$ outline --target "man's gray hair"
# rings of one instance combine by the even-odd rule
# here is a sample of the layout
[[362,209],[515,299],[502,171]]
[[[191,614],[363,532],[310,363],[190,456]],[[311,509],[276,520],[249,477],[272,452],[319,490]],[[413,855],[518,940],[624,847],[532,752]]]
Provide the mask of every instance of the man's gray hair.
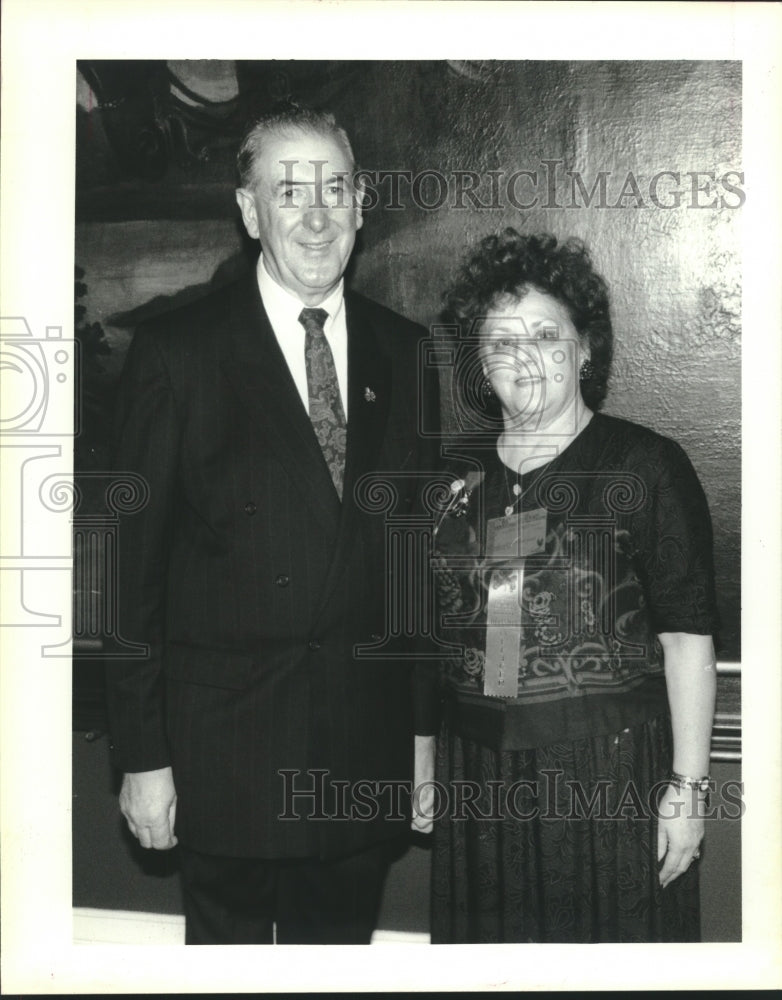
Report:
[[252,189],[256,181],[256,166],[260,156],[264,140],[270,135],[287,136],[293,133],[313,133],[325,137],[334,137],[343,147],[348,156],[351,172],[355,171],[355,160],[350,141],[344,129],[337,125],[334,115],[326,111],[317,111],[304,108],[292,107],[278,112],[268,113],[255,120],[245,132],[237,156],[237,165],[240,186],[246,189]]

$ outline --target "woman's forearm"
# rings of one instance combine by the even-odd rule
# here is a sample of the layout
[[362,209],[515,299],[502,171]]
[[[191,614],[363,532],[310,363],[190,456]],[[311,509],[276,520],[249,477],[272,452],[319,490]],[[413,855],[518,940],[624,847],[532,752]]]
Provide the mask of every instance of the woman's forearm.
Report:
[[659,638],[664,650],[664,665],[668,697],[671,712],[674,747],[673,771],[686,776],[698,778],[709,774],[710,745],[716,694],[716,665],[712,637],[678,632],[660,634]]

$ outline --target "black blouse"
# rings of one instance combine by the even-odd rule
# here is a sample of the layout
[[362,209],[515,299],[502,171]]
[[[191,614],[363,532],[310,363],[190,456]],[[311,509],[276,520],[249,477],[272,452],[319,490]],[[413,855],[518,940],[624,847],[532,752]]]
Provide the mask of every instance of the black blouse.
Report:
[[[453,653],[442,662],[442,681],[448,696],[451,724],[463,734],[498,748],[522,748],[616,731],[668,710],[659,632],[713,633],[718,626],[713,579],[710,518],[705,496],[689,460],[679,445],[641,426],[597,413],[573,442],[546,465],[521,476],[503,465],[494,447],[473,454],[459,477],[466,485],[439,524],[435,541],[435,573],[440,639],[453,644]],[[518,586],[518,692],[510,699],[485,695],[487,611],[493,589]],[[510,510],[537,513],[541,547],[531,555],[487,560],[487,525]]]

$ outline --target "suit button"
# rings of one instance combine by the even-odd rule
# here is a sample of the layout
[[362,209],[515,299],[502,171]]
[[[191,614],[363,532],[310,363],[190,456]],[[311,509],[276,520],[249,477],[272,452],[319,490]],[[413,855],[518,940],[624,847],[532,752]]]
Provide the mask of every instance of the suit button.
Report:
[[245,505],[244,509],[247,515],[251,516],[255,514],[257,509],[256,504],[250,501]]
[[319,650],[321,648],[321,644],[317,639],[313,639],[309,641],[309,646],[310,650],[315,651]]
[[288,576],[284,574],[279,574],[275,580],[276,585],[280,587],[287,587],[290,581]]

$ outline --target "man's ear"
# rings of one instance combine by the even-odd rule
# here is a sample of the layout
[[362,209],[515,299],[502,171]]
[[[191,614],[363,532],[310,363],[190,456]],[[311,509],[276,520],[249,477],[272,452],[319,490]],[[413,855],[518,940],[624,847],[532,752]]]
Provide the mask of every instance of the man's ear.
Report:
[[366,197],[365,188],[363,182],[357,182],[354,194],[354,209],[356,230],[360,229],[363,225],[363,207]]
[[254,239],[259,239],[260,237],[255,200],[251,192],[239,187],[236,191],[236,200],[242,215],[243,222],[249,236]]

